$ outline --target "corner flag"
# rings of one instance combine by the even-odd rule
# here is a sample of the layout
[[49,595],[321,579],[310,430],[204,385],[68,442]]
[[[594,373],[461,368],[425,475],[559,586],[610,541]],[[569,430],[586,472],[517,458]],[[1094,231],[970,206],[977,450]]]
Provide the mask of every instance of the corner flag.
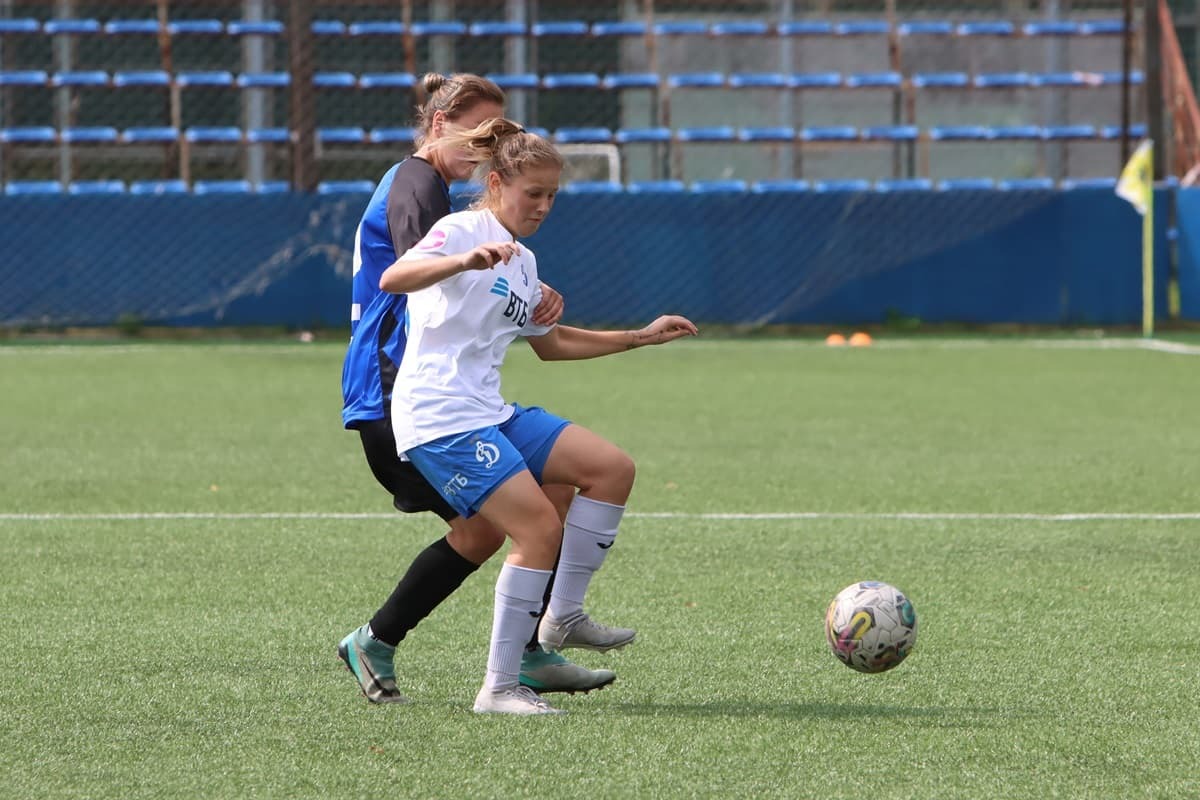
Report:
[[1143,311],[1142,318],[1143,336],[1149,337],[1153,336],[1154,323],[1153,248],[1154,241],[1153,210],[1153,144],[1151,140],[1144,140],[1137,148],[1121,172],[1116,189],[1116,194],[1130,203],[1143,218],[1143,262],[1142,266],[1143,280]]

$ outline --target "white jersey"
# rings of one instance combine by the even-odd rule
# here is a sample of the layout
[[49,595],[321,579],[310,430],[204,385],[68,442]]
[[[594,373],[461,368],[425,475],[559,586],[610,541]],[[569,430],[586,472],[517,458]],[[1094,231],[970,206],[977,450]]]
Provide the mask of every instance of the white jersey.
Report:
[[[500,392],[500,369],[508,346],[519,336],[542,336],[552,328],[535,325],[529,319],[541,296],[535,257],[523,244],[507,265],[500,261],[491,269],[466,271],[408,295],[406,326],[409,335],[394,384],[391,418],[399,453],[441,437],[504,423],[513,413],[512,406],[505,403]],[[487,242],[513,241],[513,237],[488,209],[453,213],[438,221],[425,237],[400,257],[401,262],[462,254]]]

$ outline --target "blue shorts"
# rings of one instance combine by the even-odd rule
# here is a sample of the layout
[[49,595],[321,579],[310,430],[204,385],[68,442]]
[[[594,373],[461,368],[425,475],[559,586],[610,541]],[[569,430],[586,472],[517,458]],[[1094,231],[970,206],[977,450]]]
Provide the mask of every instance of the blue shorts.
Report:
[[406,451],[405,455],[429,482],[459,514],[466,518],[473,516],[496,489],[513,475],[528,469],[540,485],[544,467],[555,441],[569,422],[538,407],[524,408],[514,403],[514,414],[502,424],[437,439]]

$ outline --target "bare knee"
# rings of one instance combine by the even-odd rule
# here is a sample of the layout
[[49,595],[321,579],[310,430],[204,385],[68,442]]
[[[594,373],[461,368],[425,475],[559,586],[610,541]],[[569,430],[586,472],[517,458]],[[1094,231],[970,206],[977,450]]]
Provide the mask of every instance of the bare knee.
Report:
[[468,519],[459,516],[450,522],[451,529],[446,538],[450,545],[459,555],[477,565],[482,564],[502,547],[506,535],[481,516],[475,516]]

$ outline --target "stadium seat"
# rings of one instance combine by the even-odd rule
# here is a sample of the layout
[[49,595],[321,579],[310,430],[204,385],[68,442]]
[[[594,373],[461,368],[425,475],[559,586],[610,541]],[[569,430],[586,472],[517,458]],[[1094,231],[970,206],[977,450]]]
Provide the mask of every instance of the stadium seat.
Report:
[[811,185],[808,180],[796,179],[774,179],[756,181],[750,184],[750,191],[756,193],[806,192],[811,190]]
[[185,140],[190,143],[210,144],[215,143],[240,143],[242,139],[242,132],[240,128],[232,126],[196,126],[185,129]]
[[745,180],[733,179],[724,180],[700,180],[692,182],[689,188],[692,193],[701,194],[726,193],[745,193],[748,189],[748,184]]
[[969,86],[971,80],[965,72],[942,72],[940,73],[918,73],[912,76],[911,82],[914,87],[921,88],[963,88]]
[[123,180],[87,180],[85,181],[73,181],[68,186],[68,194],[75,195],[118,194],[124,194],[128,188]]
[[849,88],[898,88],[903,84],[902,76],[896,72],[881,72],[877,73],[861,73],[847,75],[844,80],[845,86]]
[[249,181],[245,180],[196,180],[193,185],[193,192],[198,195],[223,194],[248,194],[253,192],[253,188]]
[[173,36],[186,35],[209,35],[218,36],[224,34],[225,30],[223,23],[219,20],[213,19],[197,19],[195,20],[178,20],[168,22],[168,33]]
[[347,27],[346,33],[352,37],[365,36],[402,36],[405,32],[405,25],[399,21],[363,21],[350,23]]
[[863,21],[851,21],[834,23],[833,33],[838,36],[887,35],[890,31],[890,24],[884,20],[865,20]]
[[0,143],[16,143],[20,144],[41,143],[53,143],[57,141],[57,132],[54,128],[46,126],[26,126],[0,129]]
[[862,192],[869,191],[872,187],[871,182],[866,179],[833,179],[829,180],[818,180],[813,185],[813,189],[818,192]]
[[911,125],[890,125],[888,126],[870,126],[862,130],[862,138],[867,141],[916,141],[919,137],[919,127]]
[[112,78],[113,86],[118,88],[129,87],[169,87],[171,83],[171,77],[166,71],[158,70],[151,71],[124,71],[114,72]]
[[542,87],[548,89],[597,89],[602,87],[600,76],[594,73],[562,73],[560,74],[547,74],[542,79]]
[[357,79],[354,74],[347,72],[320,72],[313,75],[313,85],[318,88],[355,88],[357,85]]
[[664,127],[621,129],[616,131],[614,138],[618,144],[645,143],[659,143],[670,142],[672,138],[671,129]]
[[971,125],[953,125],[951,126],[935,126],[929,129],[929,136],[933,141],[954,140],[986,140],[990,138],[989,129],[983,126]]
[[339,20],[314,20],[311,24],[311,31],[316,36],[341,36],[346,34],[347,30],[347,24]]
[[833,24],[827,21],[807,20],[798,20],[781,23],[777,26],[777,33],[781,36],[789,37],[794,36],[827,36],[833,34]]
[[623,21],[616,22],[595,22],[591,27],[591,34],[595,37],[622,36],[645,36],[647,29],[643,22]]
[[375,183],[368,180],[331,180],[318,183],[317,190],[317,194],[364,193],[371,194],[375,189]]
[[904,178],[882,179],[876,181],[873,187],[875,191],[883,193],[921,191],[929,191],[933,189],[933,184],[930,179],[922,177],[914,177],[912,178]]
[[813,126],[800,129],[800,139],[804,141],[856,141],[859,137],[858,129],[852,126]]
[[902,36],[948,36],[953,34],[955,29],[952,22],[941,20],[930,20],[926,21],[914,20],[901,23],[897,26],[898,33]]
[[590,29],[586,22],[578,21],[553,21],[534,23],[530,28],[530,33],[536,37],[567,36],[587,36]]
[[992,178],[951,178],[941,180],[937,182],[936,187],[937,191],[966,191],[993,190],[996,186],[996,181]]
[[1012,191],[1041,190],[1049,190],[1054,189],[1054,182],[1051,178],[1045,177],[1034,177],[1032,178],[1019,178],[1005,179],[998,181],[997,188],[1001,190]]
[[273,181],[265,181],[257,184],[254,189],[257,194],[273,194],[286,193],[291,191],[291,184],[287,181],[279,180]]
[[478,22],[470,24],[468,31],[469,35],[476,37],[488,37],[492,36],[503,37],[524,36],[527,31],[525,24],[520,22]]
[[150,127],[133,127],[125,129],[120,136],[120,141],[131,144],[144,143],[170,143],[179,140],[179,132],[177,128],[166,126],[154,126]]
[[737,137],[739,141],[748,142],[787,143],[793,142],[796,137],[796,131],[793,127],[781,126],[775,127],[763,127],[743,128],[738,131]]
[[103,126],[96,127],[73,127],[62,130],[60,138],[62,142],[71,143],[115,143],[119,141],[119,135],[116,128]]
[[654,73],[619,73],[605,76],[602,81],[602,88],[616,90],[642,88],[651,89],[658,89],[660,82],[659,76]]
[[446,36],[464,36],[468,30],[466,23],[455,21],[427,21],[425,22],[414,22],[411,27],[414,36],[423,37]]
[[654,23],[653,30],[656,36],[703,36],[709,33],[709,24],[701,21],[665,21]]
[[782,73],[735,73],[728,76],[728,85],[732,88],[768,88],[772,89],[791,88],[790,77]]
[[1012,36],[1015,32],[1015,25],[1007,21],[983,21],[979,22],[969,22],[959,24],[956,29],[956,34],[960,36]]
[[669,194],[681,193],[685,191],[685,186],[683,182],[678,180],[646,180],[630,182],[627,187],[628,192],[635,194],[654,194],[671,193]]
[[46,71],[40,70],[19,70],[15,71],[0,71],[0,87],[9,86],[42,86],[46,84],[48,80],[48,75]]
[[240,21],[231,21],[226,24],[226,33],[232,36],[278,36],[283,34],[285,29],[282,22],[274,20],[244,20]]
[[103,30],[106,35],[157,35],[160,31],[160,25],[157,19],[114,19],[105,23]]
[[596,143],[605,144],[612,142],[614,136],[609,129],[598,127],[583,127],[579,128],[560,128],[554,132],[553,139],[556,143],[565,144]]
[[767,36],[770,32],[770,28],[767,23],[754,21],[732,21],[730,22],[714,22],[710,28],[710,34],[717,37],[740,36]]
[[215,87],[220,88],[231,87],[235,84],[232,73],[227,71],[197,71],[193,72],[181,72],[176,74],[175,83],[182,88],[196,87]]
[[734,128],[727,126],[707,126],[703,127],[689,127],[677,129],[676,136],[679,141],[687,143],[694,142],[734,142],[737,137]]
[[291,142],[291,132],[286,128],[256,128],[246,130],[245,137],[247,142],[253,144],[285,144]]
[[365,142],[366,134],[363,128],[355,127],[329,127],[327,128],[318,128],[316,132],[317,141],[324,144],[355,144]]
[[1080,34],[1080,26],[1077,22],[1066,20],[1052,20],[1050,21],[1037,21],[1025,23],[1022,27],[1022,32],[1027,36],[1075,36]]
[[575,181],[567,183],[563,186],[562,191],[568,194],[611,194],[623,192],[623,187],[619,182],[613,181]]
[[1062,125],[1046,126],[1042,132],[1042,138],[1049,140],[1093,139],[1098,137],[1098,132],[1095,126],[1079,124],[1075,125]]
[[130,194],[141,195],[186,194],[189,190],[187,183],[181,180],[145,180],[131,182],[129,189]]
[[368,135],[368,142],[375,144],[413,144],[419,132],[416,128],[379,128],[371,130]]
[[4,188],[4,193],[9,196],[28,195],[54,195],[62,193],[62,186],[58,181],[9,181]]
[[1084,36],[1097,36],[1124,35],[1125,31],[1125,26],[1123,21],[1118,19],[1112,20],[1103,20],[1085,21],[1080,24],[1080,34]]
[[[1099,134],[1102,139],[1113,140],[1120,139],[1122,135],[1122,127],[1119,125],[1106,125],[1101,127]],[[1147,133],[1146,125],[1142,124],[1135,124],[1128,127],[1128,134],[1130,138],[1137,139],[1145,138]]]
[[236,85],[240,88],[246,89],[259,88],[283,88],[291,85],[291,75],[287,72],[254,72],[239,74],[236,79]]
[[97,19],[52,19],[45,22],[42,27],[43,33],[50,35],[87,35],[101,33],[102,27]]
[[725,84],[725,78],[723,74],[718,72],[706,72],[704,73],[686,73],[669,75],[667,82],[669,87],[674,88],[722,88]]
[[358,86],[363,89],[412,89],[417,84],[414,76],[408,73],[363,73],[358,80]]
[[1068,178],[1061,181],[1060,188],[1064,190],[1091,189],[1101,189],[1110,191],[1114,190],[1117,184],[1117,179],[1112,177],[1095,177],[1091,178]]
[[1035,140],[1044,138],[1043,129],[1036,125],[1007,125],[1005,126],[996,126],[984,129],[988,138],[995,140]]
[[109,83],[109,76],[107,72],[96,70],[92,71],[77,71],[57,72],[50,75],[50,85],[56,87],[107,87]]
[[792,88],[801,89],[813,89],[836,88],[842,86],[842,74],[835,72],[821,72],[819,73],[797,73],[790,76],[789,84]]
[[1032,83],[1029,74],[1021,72],[1013,73],[989,73],[976,75],[972,84],[977,88],[1026,88]]
[[36,19],[28,18],[10,18],[8,19],[0,19],[0,35],[21,34],[36,34],[41,32],[41,25]]

